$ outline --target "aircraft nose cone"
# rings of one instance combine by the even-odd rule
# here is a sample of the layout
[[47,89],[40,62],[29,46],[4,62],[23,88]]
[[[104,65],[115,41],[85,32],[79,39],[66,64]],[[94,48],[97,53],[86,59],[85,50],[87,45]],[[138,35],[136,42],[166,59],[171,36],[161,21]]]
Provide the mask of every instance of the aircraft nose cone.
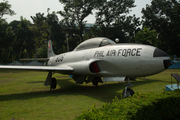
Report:
[[169,57],[168,54],[160,49],[156,48],[154,51],[153,57],[166,57],[164,59],[166,60],[163,60],[164,68],[167,69],[168,69],[169,66],[171,66],[171,62]]

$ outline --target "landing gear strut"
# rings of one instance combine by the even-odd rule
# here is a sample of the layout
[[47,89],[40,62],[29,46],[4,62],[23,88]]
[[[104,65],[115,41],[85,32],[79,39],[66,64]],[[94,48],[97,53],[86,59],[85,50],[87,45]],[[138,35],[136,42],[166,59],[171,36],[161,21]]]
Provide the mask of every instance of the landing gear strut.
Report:
[[125,98],[131,96],[133,96],[134,92],[132,89],[128,88],[127,89],[125,88],[122,94],[122,97]]
[[57,82],[56,78],[52,78],[52,72],[49,72],[49,73],[44,84],[46,86],[48,86],[49,84],[50,88],[50,92],[51,90],[51,89],[55,89],[57,84]]
[[129,77],[128,79],[128,85],[127,85],[122,93],[122,97],[125,98],[130,97],[128,96],[133,96],[134,92],[132,89],[128,88],[129,87],[133,86],[129,81]]
[[95,86],[97,86],[99,82],[103,83],[102,79],[100,78],[102,77],[94,77],[93,81],[92,79],[92,84]]

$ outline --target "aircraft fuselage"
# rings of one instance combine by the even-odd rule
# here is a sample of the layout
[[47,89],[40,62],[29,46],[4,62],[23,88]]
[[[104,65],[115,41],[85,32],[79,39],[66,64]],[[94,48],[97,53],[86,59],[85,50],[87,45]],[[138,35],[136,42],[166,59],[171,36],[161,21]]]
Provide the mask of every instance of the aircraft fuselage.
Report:
[[102,47],[89,49],[77,51],[74,51],[58,55],[51,57],[47,64],[50,66],[60,66],[58,67],[65,66],[71,67],[73,68],[75,72],[72,72],[72,75],[83,75],[90,76],[109,77],[122,76],[135,77],[146,76],[155,74],[161,72],[166,69],[169,63],[170,59],[168,55],[166,53],[159,49],[155,47],[147,45],[137,44],[117,44],[115,45],[104,46]]

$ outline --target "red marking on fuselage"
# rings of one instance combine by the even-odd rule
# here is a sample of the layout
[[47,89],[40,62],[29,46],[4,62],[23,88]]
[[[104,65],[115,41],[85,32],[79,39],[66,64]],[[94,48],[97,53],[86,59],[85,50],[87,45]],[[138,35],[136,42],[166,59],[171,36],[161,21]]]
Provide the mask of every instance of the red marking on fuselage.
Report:
[[49,42],[48,47],[50,50],[50,47],[51,43]]
[[93,68],[93,72],[95,73],[99,73],[100,71],[96,62],[95,62],[91,63],[91,64]]

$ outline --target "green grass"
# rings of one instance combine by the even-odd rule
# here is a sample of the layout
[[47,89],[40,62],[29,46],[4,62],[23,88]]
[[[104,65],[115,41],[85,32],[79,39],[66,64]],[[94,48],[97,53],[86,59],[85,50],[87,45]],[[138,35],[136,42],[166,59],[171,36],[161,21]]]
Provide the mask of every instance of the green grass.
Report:
[[[58,85],[56,90],[49,91],[49,87],[43,85],[46,78],[47,74],[46,72],[38,72],[1,70],[0,73],[0,120],[9,120],[13,118],[17,120],[38,120],[40,119],[47,120],[51,119],[56,120],[62,119],[60,120],[70,120],[74,119],[82,113],[84,109],[90,109],[95,104],[97,108],[102,106],[105,102],[110,102],[117,96],[119,99],[125,86],[125,83],[109,82],[101,84],[97,87],[94,87],[91,83],[87,84],[79,85],[75,83],[72,79],[68,78],[68,76],[58,74],[54,74],[58,81]],[[165,85],[170,84],[171,78],[170,73],[176,73],[180,74],[180,69],[169,69],[157,75],[146,77],[146,79],[138,78],[137,81],[130,81],[134,85],[132,88],[136,93],[138,92],[145,93],[153,91],[153,92],[158,93],[162,92],[165,87]],[[173,78],[173,82],[176,83],[176,82]]]

